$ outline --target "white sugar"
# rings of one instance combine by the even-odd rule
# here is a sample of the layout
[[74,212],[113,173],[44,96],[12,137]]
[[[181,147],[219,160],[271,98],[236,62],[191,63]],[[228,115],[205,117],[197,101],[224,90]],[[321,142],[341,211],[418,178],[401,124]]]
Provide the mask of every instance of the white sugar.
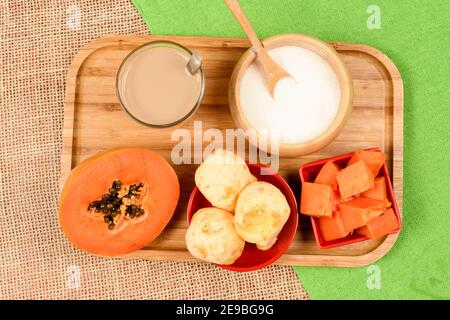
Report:
[[340,101],[340,88],[336,74],[327,62],[314,52],[297,46],[286,46],[269,50],[270,56],[293,77],[280,80],[275,91],[275,98],[272,98],[267,88],[262,68],[258,62],[254,61],[246,71],[242,79],[240,93],[240,101],[244,115],[253,127],[263,135],[267,136],[274,132],[279,138],[279,142],[287,144],[301,143],[317,138],[328,129],[336,116]]

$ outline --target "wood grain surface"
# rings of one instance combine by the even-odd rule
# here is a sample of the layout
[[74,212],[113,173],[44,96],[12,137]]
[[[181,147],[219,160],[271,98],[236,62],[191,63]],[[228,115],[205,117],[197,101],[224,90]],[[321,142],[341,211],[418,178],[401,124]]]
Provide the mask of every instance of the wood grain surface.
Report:
[[[205,96],[202,104],[194,116],[179,127],[186,129],[193,133],[195,120],[202,120],[202,129],[217,128],[223,131],[228,128],[235,128],[228,106],[228,89],[229,79],[237,60],[250,45],[247,39],[225,38],[164,36],[109,36],[92,41],[76,55],[69,70],[66,86],[66,93],[61,175],[61,185],[65,182],[70,170],[83,160],[99,151],[111,148],[133,146],[148,147],[160,153],[170,162],[171,148],[179,142],[170,140],[173,128],[162,129],[148,128],[132,120],[121,108],[116,96],[115,79],[118,68],[124,57],[137,46],[153,40],[169,40],[177,42],[200,54],[204,61],[203,67],[206,78]],[[300,196],[298,169],[304,163],[369,147],[379,147],[384,150],[400,211],[402,207],[403,133],[403,86],[401,77],[396,67],[388,57],[376,49],[365,45],[331,42],[350,70],[354,85],[353,111],[344,129],[331,144],[315,153],[295,158],[280,158],[280,174],[285,177],[296,195]],[[352,267],[370,264],[385,255],[395,243],[398,235],[389,235],[385,239],[376,241],[370,240],[332,249],[319,249],[315,243],[308,218],[301,215],[299,229],[294,241],[286,253],[275,263],[284,265]],[[186,215],[187,201],[194,184],[193,177],[197,164],[172,165],[179,176],[181,188],[180,202],[172,220],[160,237],[143,249],[125,256],[126,258],[176,260],[195,260],[186,249],[184,237],[187,226]]]

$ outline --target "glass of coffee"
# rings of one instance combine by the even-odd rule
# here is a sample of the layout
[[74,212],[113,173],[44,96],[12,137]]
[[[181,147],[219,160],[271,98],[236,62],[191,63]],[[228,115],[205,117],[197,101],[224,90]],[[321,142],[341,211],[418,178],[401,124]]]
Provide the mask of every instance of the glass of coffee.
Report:
[[200,104],[203,97],[205,85],[205,78],[201,66],[197,65],[196,71],[188,68],[188,64],[192,65],[193,52],[175,42],[158,40],[144,44],[131,52],[123,61],[118,71],[116,81],[116,93],[123,108],[132,118],[145,125],[153,127],[169,127],[180,123],[190,117],[196,110]]

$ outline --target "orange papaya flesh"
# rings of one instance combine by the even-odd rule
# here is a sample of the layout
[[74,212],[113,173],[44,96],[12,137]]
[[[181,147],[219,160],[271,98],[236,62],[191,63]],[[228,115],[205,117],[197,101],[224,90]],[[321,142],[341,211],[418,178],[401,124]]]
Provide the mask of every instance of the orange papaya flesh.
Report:
[[373,188],[374,184],[374,176],[366,165],[363,161],[358,161],[337,172],[336,177],[341,197],[344,198],[348,198],[356,195],[369,189]]
[[303,214],[311,216],[332,216],[333,194],[332,188],[328,185],[321,184],[315,183],[304,182],[302,185],[301,199],[301,203],[300,210]]
[[327,161],[323,166],[319,172],[314,182],[331,186],[334,191],[338,191],[338,187],[336,179],[336,174],[339,170],[339,168],[335,163],[331,161]]
[[374,180],[374,187],[362,193],[361,196],[368,198],[379,200],[388,200],[387,193],[385,177],[379,177]]
[[[125,254],[141,248],[155,239],[163,230],[171,218],[176,207],[179,197],[179,186],[178,179],[172,168],[163,157],[153,151],[142,148],[124,148],[102,152],[86,160],[72,170],[61,193],[59,204],[59,221],[62,229],[70,241],[81,250],[98,255],[113,256]],[[131,201],[130,186],[137,186],[134,202],[136,208],[127,212],[120,209],[114,212],[113,225],[106,217],[112,218],[112,214],[106,213],[96,201],[101,201],[104,196],[112,197],[110,201],[102,204],[110,204],[118,199],[119,195],[111,195],[114,181],[120,181],[120,194]],[[131,202],[121,209],[131,208]],[[125,188],[129,188],[126,193],[129,198],[125,197]]]
[[356,195],[345,199],[341,197],[339,192],[337,191],[338,192],[333,192],[333,196],[332,209],[333,212],[337,210],[339,210],[339,205],[342,203],[348,202],[349,201],[360,195]]
[[393,209],[388,209],[380,216],[375,218],[370,221],[364,226],[360,228],[356,229],[356,233],[366,236],[366,237],[374,240],[379,239],[388,234],[394,231],[399,228],[399,223]]
[[338,211],[334,211],[332,217],[319,217],[319,225],[320,231],[322,236],[325,241],[329,241],[337,239],[346,237],[349,233],[346,229],[342,219],[341,213]]
[[355,229],[363,226],[367,224],[368,222],[382,214],[391,204],[387,201],[377,200],[363,197],[359,197],[344,203],[339,204],[339,208],[343,222],[345,226],[346,230],[351,231]]
[[385,158],[383,153],[379,151],[369,151],[361,150],[355,152],[352,157],[349,161],[347,165],[347,166],[355,163],[359,161],[364,161],[372,173],[374,177],[377,177],[379,171],[385,162]]

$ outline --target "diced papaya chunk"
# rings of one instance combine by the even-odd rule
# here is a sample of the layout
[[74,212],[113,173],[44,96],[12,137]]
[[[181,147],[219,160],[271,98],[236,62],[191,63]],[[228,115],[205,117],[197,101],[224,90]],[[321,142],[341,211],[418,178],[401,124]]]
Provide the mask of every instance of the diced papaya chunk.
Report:
[[335,211],[331,217],[319,217],[319,225],[322,236],[325,241],[329,241],[345,237],[350,233],[346,230],[344,225],[342,219],[341,215],[339,211]]
[[336,178],[336,173],[340,170],[338,166],[333,162],[331,161],[327,161],[323,166],[317,176],[314,182],[322,184],[330,185],[333,189],[335,191],[339,190],[338,189]]
[[379,151],[367,151],[361,150],[355,152],[350,160],[347,165],[350,165],[359,161],[364,161],[372,173],[374,177],[377,177],[378,173],[380,169],[383,165],[385,161],[385,158],[383,153]]
[[315,183],[303,182],[302,187],[301,204],[300,209],[301,213],[311,216],[332,216],[332,208],[333,192],[332,188],[328,185],[321,184]]
[[366,165],[363,161],[358,161],[337,172],[336,177],[341,197],[345,199],[358,194],[374,187],[374,179],[373,175]]
[[368,222],[382,214],[391,204],[387,201],[377,200],[363,197],[359,197],[344,203],[339,204],[339,209],[345,227],[347,231],[351,231],[355,229],[363,226],[367,224]]
[[374,187],[362,193],[361,196],[368,198],[379,200],[387,200],[387,194],[385,177],[379,177],[374,180]]
[[367,223],[366,219],[367,211],[366,209],[350,206],[346,206],[342,204],[338,208],[342,208],[341,215],[345,229],[350,232],[356,228],[363,226]]
[[353,199],[355,197],[350,197],[345,199],[341,197],[339,191],[334,191],[333,194],[332,210],[335,211],[339,209],[339,205],[342,203],[344,203]]
[[367,223],[367,225],[357,229],[356,230],[357,233],[365,236],[368,238],[376,240],[394,231],[399,227],[399,223],[395,214],[392,209],[387,209],[384,214],[374,219]]

